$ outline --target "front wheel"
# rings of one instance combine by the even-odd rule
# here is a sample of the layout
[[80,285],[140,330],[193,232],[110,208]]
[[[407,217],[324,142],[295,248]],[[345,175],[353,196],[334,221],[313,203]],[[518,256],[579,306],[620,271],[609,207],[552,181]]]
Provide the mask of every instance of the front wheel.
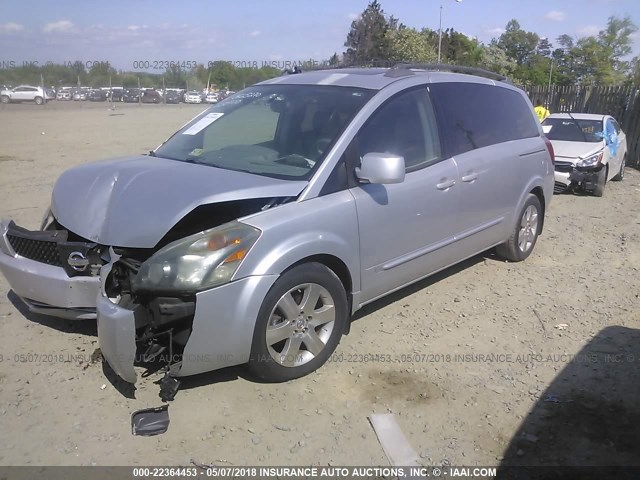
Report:
[[44,101],[42,97],[36,97],[34,100],[35,104],[37,105],[41,105],[45,102]]
[[0,100],[2,104],[6,104],[10,103],[10,97],[5,95],[1,96]]
[[539,236],[543,213],[540,201],[537,196],[533,194],[529,194],[520,213],[519,220],[510,237],[506,242],[495,248],[498,255],[508,261],[517,262],[525,260],[531,253]]
[[309,263],[295,267],[281,275],[264,299],[256,322],[249,365],[252,372],[263,381],[274,382],[282,382],[301,377],[314,371],[324,364],[337,346],[344,331],[348,316],[348,304],[345,290],[340,280],[334,272],[324,265],[317,263]]

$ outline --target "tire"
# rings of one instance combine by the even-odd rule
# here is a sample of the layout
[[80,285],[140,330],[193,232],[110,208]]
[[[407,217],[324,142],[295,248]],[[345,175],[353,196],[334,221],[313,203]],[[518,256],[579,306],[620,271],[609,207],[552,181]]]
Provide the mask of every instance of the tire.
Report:
[[256,377],[265,382],[283,382],[304,376],[314,371],[324,364],[338,345],[348,319],[348,304],[345,290],[340,280],[334,272],[324,265],[317,263],[306,263],[293,268],[282,274],[265,297],[259,312],[253,337],[249,368]]
[[5,95],[3,95],[0,99],[0,100],[2,104],[6,104],[10,103],[10,97]]
[[608,172],[608,164],[598,172],[598,178],[597,183],[593,191],[593,195],[596,197],[602,197],[604,194]]
[[625,154],[622,160],[620,169],[618,173],[615,177],[612,178],[612,181],[622,181],[624,178],[625,170],[626,158],[626,154]]
[[39,97],[35,97],[34,101],[36,105],[42,105],[44,102],[43,98],[38,96]]
[[496,247],[496,253],[504,259],[513,262],[519,262],[524,260],[530,255],[534,248],[539,235],[542,223],[543,213],[540,202],[537,196],[533,194],[529,194],[522,209],[519,214],[517,223],[509,239],[504,243]]

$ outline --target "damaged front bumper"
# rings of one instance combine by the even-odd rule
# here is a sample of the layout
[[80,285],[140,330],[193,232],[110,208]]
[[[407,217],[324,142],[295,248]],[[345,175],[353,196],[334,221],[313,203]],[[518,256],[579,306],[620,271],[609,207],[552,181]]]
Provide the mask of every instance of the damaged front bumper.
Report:
[[17,226],[11,221],[3,220],[0,224],[0,270],[17,296],[34,312],[69,319],[89,319],[96,318],[96,299],[99,289],[99,277],[87,275],[69,276],[61,261],[63,254],[69,255],[82,249],[82,242],[68,242],[64,235],[56,235],[56,232],[31,232]]
[[559,193],[571,189],[579,187],[588,192],[594,191],[598,183],[601,170],[605,167],[601,164],[591,167],[576,167],[574,163],[568,162],[556,161],[554,175],[555,183],[554,192]]
[[[244,278],[195,294],[195,309],[188,338],[178,355],[169,355],[168,373],[174,377],[187,376],[245,363],[249,360],[255,324],[262,301],[277,278],[277,274]],[[135,384],[137,376],[134,366],[140,357],[135,352],[149,346],[143,342],[148,336],[142,334],[148,322],[149,309],[145,306],[127,301],[123,302],[122,298],[109,298],[107,282],[116,259],[101,268],[101,287],[97,302],[98,334],[101,352],[113,370],[125,381]],[[170,339],[172,335],[164,335],[171,330],[166,328],[158,334]]]

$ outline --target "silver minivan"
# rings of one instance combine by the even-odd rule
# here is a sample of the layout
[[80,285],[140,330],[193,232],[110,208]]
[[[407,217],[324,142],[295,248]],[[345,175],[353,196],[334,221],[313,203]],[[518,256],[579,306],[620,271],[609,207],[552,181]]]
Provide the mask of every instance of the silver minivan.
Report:
[[368,303],[494,246],[504,259],[520,262],[529,256],[541,231],[554,186],[553,151],[524,92],[488,74],[481,76],[403,67],[387,69],[340,69],[286,75],[249,87],[207,109],[148,155],[91,163],[68,170],[58,179],[40,231],[28,231],[7,220],[1,224],[0,268],[15,292],[33,311],[75,319],[97,318],[100,348],[109,365],[127,382],[136,382],[136,365],[151,361],[165,362],[170,379],[246,363],[260,379],[283,382],[313,372],[325,362],[348,330],[351,315]]

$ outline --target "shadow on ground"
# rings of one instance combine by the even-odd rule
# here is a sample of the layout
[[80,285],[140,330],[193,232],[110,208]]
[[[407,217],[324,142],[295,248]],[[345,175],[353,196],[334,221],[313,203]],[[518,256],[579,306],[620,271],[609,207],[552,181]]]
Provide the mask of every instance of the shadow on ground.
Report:
[[[505,452],[498,478],[512,479],[621,478],[640,478],[640,330],[616,326],[605,328],[577,353],[545,391],[523,421]],[[630,466],[637,467],[632,469],[619,468]],[[524,466],[533,468],[508,468]]]
[[90,336],[97,336],[97,325],[95,320],[69,320],[31,312],[22,300],[12,290],[7,293],[7,298],[16,309],[29,321],[34,323],[38,323],[44,326],[66,333],[72,333]]

